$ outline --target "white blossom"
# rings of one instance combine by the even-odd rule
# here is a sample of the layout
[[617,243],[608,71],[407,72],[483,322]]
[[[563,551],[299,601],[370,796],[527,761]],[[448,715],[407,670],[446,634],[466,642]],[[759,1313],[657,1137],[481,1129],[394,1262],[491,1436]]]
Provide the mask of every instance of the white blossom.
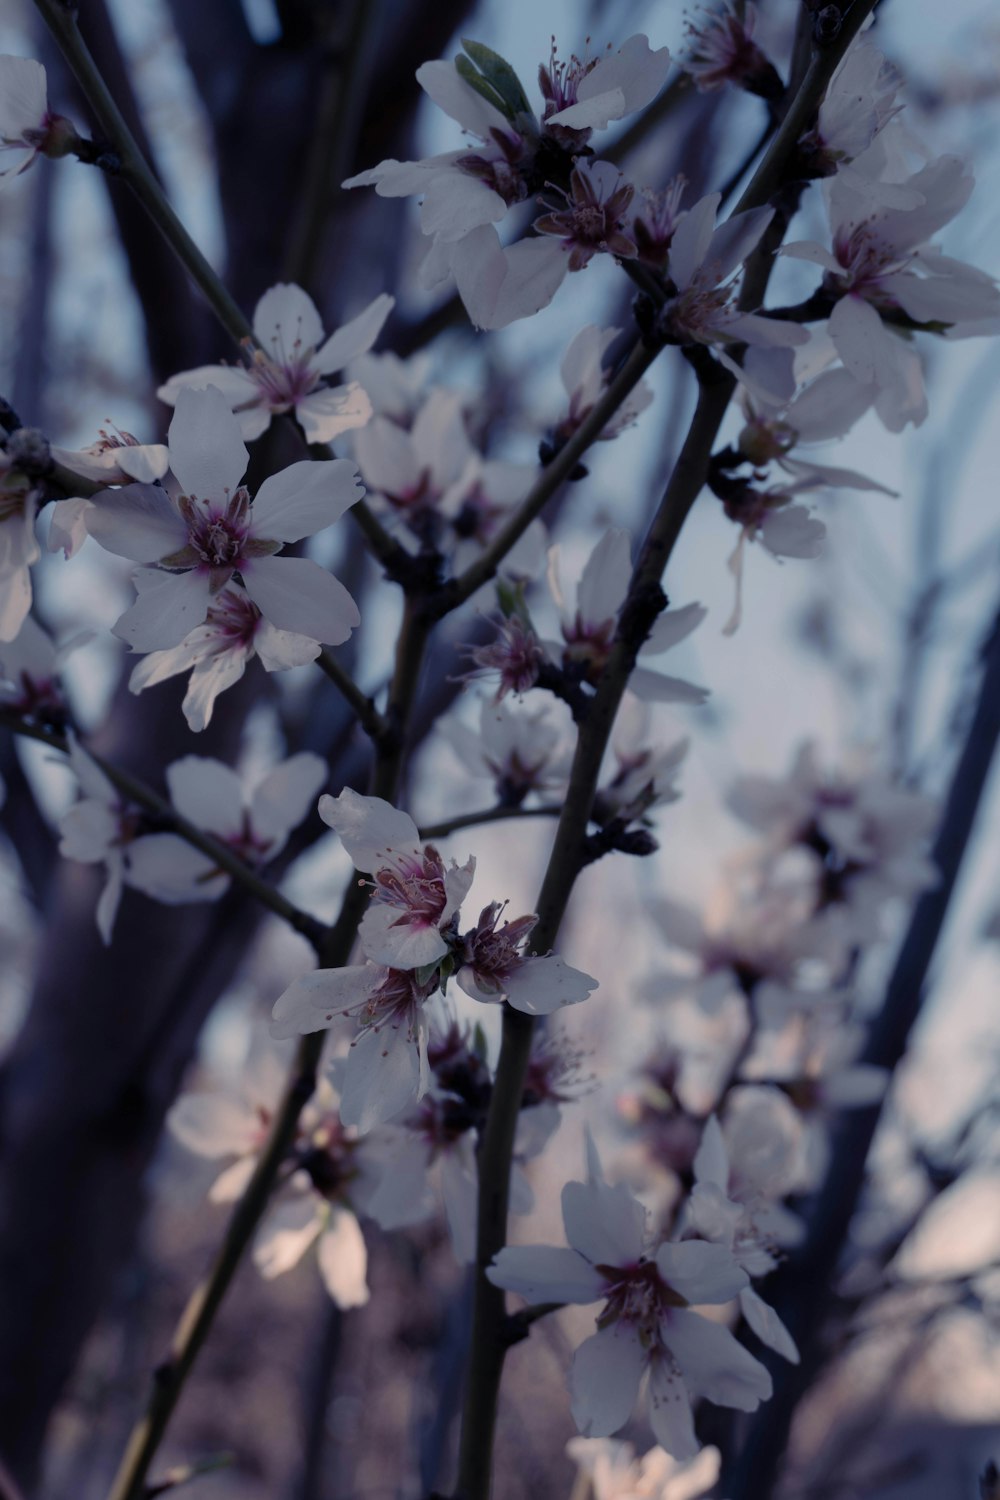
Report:
[[715,1403],[751,1412],[772,1393],[769,1374],[722,1325],[699,1316],[693,1306],[730,1302],[747,1284],[747,1276],[723,1245],[699,1241],[648,1243],[645,1210],[622,1183],[613,1187],[604,1181],[592,1147],[587,1182],[568,1182],[561,1197],[568,1249],[536,1245],[503,1248],[486,1274],[494,1284],[521,1295],[529,1302],[603,1303],[595,1333],[576,1350],[569,1379],[573,1416],[585,1436],[608,1436],[627,1422],[644,1379],[648,1380],[651,1426],[660,1445],[679,1461],[694,1457],[699,1448],[692,1421],[692,1398],[703,1396]]
[[[280,855],[292,829],[302,821],[329,773],[322,758],[309,752],[300,752],[275,767],[247,794],[237,773],[218,760],[190,755],[168,766],[166,776],[173,808],[189,822],[210,834],[253,868],[262,867]],[[174,833],[153,833],[133,846],[130,863],[130,882],[154,898],[171,905],[216,899],[228,889],[229,877],[215,866],[212,859]]]
[[594,1500],[696,1500],[714,1487],[719,1475],[721,1462],[719,1450],[708,1446],[691,1459],[678,1462],[657,1446],[638,1458],[632,1444],[605,1439],[576,1437],[568,1441],[566,1451],[589,1481]]
[[258,347],[249,352],[247,366],[209,365],[175,375],[157,390],[161,400],[175,406],[181,390],[213,387],[224,395],[238,419],[244,439],[250,441],[262,435],[275,415],[293,412],[309,443],[328,443],[345,432],[364,426],[372,414],[372,405],[364,388],[357,381],[331,386],[327,379],[367,352],[376,341],[395,300],[383,293],[353,319],[326,339],[319,314],[309,294],[295,284],[279,283],[264,294],[254,311],[253,330]]
[[265,480],[253,501],[241,482],[249,458],[237,424],[221,392],[181,389],[168,437],[170,468],[179,493],[147,483],[98,493],[87,516],[88,531],[109,551],[145,564],[133,577],[140,598],[117,622],[114,632],[139,652],[177,647],[206,617],[213,599],[237,573],[252,601],[273,627],[331,644],[341,644],[359,622],[358,608],[343,584],[309,558],[275,556],[284,546],[332,525],[362,494],[353,464],[347,460],[296,463]]

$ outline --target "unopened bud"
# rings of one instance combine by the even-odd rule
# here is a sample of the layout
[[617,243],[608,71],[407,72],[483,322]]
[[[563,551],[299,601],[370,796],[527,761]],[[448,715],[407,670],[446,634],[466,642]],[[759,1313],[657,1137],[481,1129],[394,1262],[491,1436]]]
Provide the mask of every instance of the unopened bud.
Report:
[[38,147],[41,153],[51,158],[63,157],[75,151],[79,138],[73,125],[65,116],[51,113],[46,119],[44,133]]

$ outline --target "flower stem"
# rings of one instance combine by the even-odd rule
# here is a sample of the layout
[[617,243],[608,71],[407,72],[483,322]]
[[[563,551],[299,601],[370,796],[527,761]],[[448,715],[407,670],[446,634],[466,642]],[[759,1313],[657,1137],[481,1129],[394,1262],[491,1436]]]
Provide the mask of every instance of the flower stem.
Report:
[[436,824],[426,825],[419,830],[421,840],[440,839],[465,828],[514,819],[545,817],[558,817],[561,812],[561,804],[530,807],[503,805],[459,815]]
[[60,0],[36,0],[36,5],[90,104],[109,145],[118,157],[120,174],[175,252],[230,335],[238,342],[253,337],[250,324],[216,273],[180,221],[132,135],[79,30],[75,7]]
[[389,733],[389,725],[377,708],[372,698],[365,694],[328,649],[322,649],[316,659],[316,663],[337,688],[354,713],[362,727],[371,739],[377,743]]

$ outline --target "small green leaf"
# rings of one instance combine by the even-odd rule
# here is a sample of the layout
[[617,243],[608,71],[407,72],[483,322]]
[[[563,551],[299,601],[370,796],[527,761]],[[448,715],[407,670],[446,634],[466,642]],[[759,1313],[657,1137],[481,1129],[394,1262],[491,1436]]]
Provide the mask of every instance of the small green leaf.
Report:
[[431,962],[415,969],[415,976],[418,984],[422,986],[428,984],[434,974],[442,965],[440,960],[435,960]]
[[481,1023],[477,1021],[473,1032],[472,1043],[472,1050],[475,1056],[485,1063],[488,1059],[489,1048],[485,1032]]
[[487,81],[475,68],[466,56],[460,55],[455,60],[455,65],[459,76],[494,107],[510,118],[507,107],[502,97],[497,94]]
[[482,77],[503,102],[500,106],[509,119],[513,120],[519,115],[532,115],[531,106],[518,76],[509,63],[501,56],[483,44],[463,37],[462,45]]

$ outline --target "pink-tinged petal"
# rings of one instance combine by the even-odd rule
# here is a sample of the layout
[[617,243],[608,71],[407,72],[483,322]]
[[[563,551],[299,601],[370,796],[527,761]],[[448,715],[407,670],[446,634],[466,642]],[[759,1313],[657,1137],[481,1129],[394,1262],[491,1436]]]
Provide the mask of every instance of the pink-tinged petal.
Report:
[[87,517],[92,507],[92,501],[86,498],[74,498],[56,502],[49,507],[50,522],[47,543],[49,552],[62,551],[67,559],[75,555],[88,535]]
[[559,125],[579,130],[606,128],[611,121],[621,119],[625,112],[625,94],[621,88],[609,87],[587,99],[580,101],[548,117],[546,125]]
[[382,416],[377,416],[357,434],[354,443],[355,455],[365,481],[369,488],[393,496],[404,496],[417,488],[421,479],[421,471],[412,437],[395,423]]
[[233,1155],[242,1155],[256,1148],[261,1122],[256,1112],[247,1105],[230,1098],[210,1093],[182,1095],[173,1105],[167,1115],[167,1125],[172,1135],[188,1150],[201,1157],[212,1159]]
[[323,337],[323,328],[321,318],[311,297],[296,284],[280,283],[266,291],[256,306],[253,322],[254,336],[268,357],[280,365],[284,365],[319,347]]
[[118,912],[124,881],[123,861],[120,855],[109,856],[106,867],[106,881],[98,901],[95,913],[95,921],[102,940],[106,946],[110,945],[114,923]]
[[384,293],[378,296],[361,312],[335,332],[321,345],[311,363],[313,368],[322,374],[328,375],[344,369],[351,361],[371,349],[379,336],[386,320],[394,305],[394,297]]
[[418,1100],[422,1090],[421,1039],[404,1023],[365,1031],[353,1044],[349,1055],[341,1101],[341,1119],[345,1125],[355,1127],[363,1134],[397,1116]]
[[32,600],[31,576],[27,565],[21,565],[14,569],[0,570],[0,641],[8,642],[16,638],[29,614]]
[[109,807],[118,807],[119,795],[113,784],[94,759],[80,744],[74,733],[70,731],[68,735],[70,766],[85,796],[103,803]]
[[627,593],[632,571],[630,535],[624,530],[609,529],[592,551],[583,569],[577,590],[577,612],[584,623],[598,626],[615,617]]
[[316,1201],[311,1194],[304,1194],[272,1208],[259,1230],[253,1252],[253,1262],[265,1279],[273,1279],[294,1268],[319,1234],[322,1224]]
[[[441,1192],[453,1253],[458,1264],[467,1266],[475,1263],[477,1243],[477,1208],[478,1186],[474,1152],[470,1138],[467,1133],[456,1146],[444,1153],[440,1165]],[[469,1149],[463,1152],[463,1142]]]
[[665,82],[670,66],[670,53],[667,47],[652,50],[645,34],[636,34],[626,40],[617,52],[603,54],[577,87],[577,100],[586,101],[593,100],[610,89],[619,89],[624,95],[624,114],[633,113],[651,103]]
[[256,1156],[247,1156],[233,1163],[221,1172],[211,1185],[208,1194],[209,1201],[215,1204],[227,1204],[236,1202],[243,1195],[253,1175],[256,1165]]
[[440,959],[448,952],[448,946],[436,926],[412,925],[406,921],[400,921],[401,912],[399,907],[373,903],[366,911],[359,928],[359,940],[364,954],[374,963],[401,969],[415,969]]
[[604,1287],[603,1278],[582,1256],[572,1249],[544,1246],[508,1246],[501,1250],[486,1272],[487,1279],[496,1286],[518,1294],[530,1304],[554,1301],[587,1306],[601,1299]]
[[202,390],[183,389],[178,392],[174,414],[168,433],[170,467],[185,494],[203,499],[220,500],[238,488],[247,468],[248,453],[242,438],[240,426],[233,414],[230,403],[217,387],[210,386]]
[[681,292],[686,289],[703,263],[713,235],[716,216],[722,194],[714,193],[703,198],[689,210],[681,216],[671,242],[668,265],[670,276]]
[[0,57],[0,140],[18,141],[25,130],[42,126],[48,108],[46,74],[43,65],[33,58],[6,55]]
[[216,698],[242,677],[249,655],[245,648],[237,648],[212,655],[197,663],[192,672],[182,705],[182,710],[189,727],[195,733],[205,730],[211,719]]
[[[180,392],[185,389],[204,390],[210,386],[218,390],[234,409],[249,403],[259,404],[264,400],[259,386],[245,369],[235,366],[217,364],[203,366],[174,375],[158,388],[156,396],[166,404],[175,406]],[[270,412],[264,409],[265,426],[270,419]]]
[[404,1227],[423,1221],[436,1211],[436,1201],[427,1178],[430,1152],[426,1142],[405,1130],[385,1132],[375,1173],[359,1192],[358,1182],[352,1183],[352,1201],[362,1213],[386,1230]]
[[688,636],[701,624],[709,611],[697,602],[680,608],[667,610],[658,617],[647,640],[640,649],[640,655],[654,657],[673,647]]
[[810,336],[808,330],[792,322],[767,317],[763,314],[747,313],[734,317],[728,316],[724,325],[726,334],[732,339],[740,340],[754,347],[785,349],[801,346],[809,342]]
[[317,1249],[319,1267],[325,1288],[336,1305],[344,1310],[365,1305],[369,1299],[369,1291],[366,1280],[367,1252],[364,1237],[355,1214],[343,1207],[335,1204],[330,1206],[330,1219],[320,1237]]
[[452,251],[452,269],[461,298],[475,326],[486,329],[500,329],[517,320],[531,315],[548,306],[569,270],[569,258],[558,239],[546,235],[520,240],[506,250],[501,248],[495,228],[484,224],[457,243]]
[[800,442],[819,442],[844,436],[870,407],[872,394],[843,368],[824,371],[793,401],[787,412],[787,419],[797,432]]
[[241,780],[230,767],[215,759],[190,754],[167,767],[166,777],[173,805],[180,814],[198,827],[212,832],[223,838],[239,838],[243,827],[243,798]]
[[322,796],[319,802],[319,813],[324,822],[336,831],[344,847],[358,870],[368,873],[375,871],[399,855],[417,852],[421,848],[417,826],[409,815],[380,798],[365,796],[346,786],[338,797]]
[[599,1331],[581,1344],[574,1354],[569,1380],[572,1414],[580,1432],[586,1436],[607,1437],[621,1428],[628,1421],[637,1400],[640,1383],[647,1364],[647,1356],[634,1326],[620,1320]]
[[370,399],[357,381],[347,385],[320,389],[304,397],[296,403],[295,414],[309,443],[329,443],[345,432],[361,428],[370,420],[373,410]]
[[131,646],[133,651],[146,653],[179,645],[188,634],[205,620],[211,599],[211,588],[209,576],[196,571],[180,574],[172,574],[150,569],[138,569],[132,579],[138,594],[136,602],[116,622],[112,632]]
[[266,618],[279,629],[306,636],[331,645],[341,645],[361,621],[357,605],[343,584],[311,559],[270,556],[259,558],[240,566],[247,593]]
[[710,691],[687,682],[643,667],[636,667],[629,678],[629,688],[637,697],[646,702],[701,704],[707,700]]
[[498,222],[507,214],[507,204],[503,197],[484,182],[460,170],[439,172],[429,181],[420,210],[420,227],[423,234],[447,244],[456,242],[481,225]]
[[473,882],[476,866],[475,857],[470,857],[463,866],[452,865],[444,873],[445,901],[439,921],[442,926],[460,908]]
[[443,490],[463,476],[476,455],[467,435],[462,394],[438,389],[432,391],[415,417],[411,431],[411,437],[420,470],[429,469],[438,487]]
[[229,876],[217,873],[212,860],[174,834],[163,833],[143,836],[133,841],[128,848],[128,884],[163,904],[175,905],[216,900],[229,888]]
[[168,449],[165,445],[157,444],[143,445],[128,445],[114,451],[114,456],[121,471],[138,482],[150,483],[163,478],[168,469],[169,463]]
[[365,964],[333,969],[321,969],[302,977],[286,989],[275,1003],[272,1012],[271,1036],[277,1041],[327,1028],[336,1016],[347,1013],[361,1006],[384,977],[384,971],[370,965]]
[[832,252],[817,242],[801,241],[781,246],[777,253],[782,256],[802,260],[838,275],[842,273],[843,269]]
[[694,1304],[719,1304],[732,1300],[748,1283],[747,1273],[737,1264],[729,1247],[698,1240],[663,1243],[656,1252],[656,1260],[661,1276],[688,1302]]
[[254,639],[254,646],[262,666],[269,672],[284,670],[303,665],[316,659],[321,648],[318,642],[300,634],[279,630],[266,621],[260,620]]
[[769,1399],[772,1393],[772,1380],[766,1369],[734,1337],[728,1329],[691,1311],[671,1309],[664,1337],[693,1395],[705,1397],[716,1404],[744,1411],[755,1411],[761,1401]]
[[[654,1434],[661,1447],[674,1458],[683,1461],[692,1459],[698,1454],[699,1445],[694,1429],[691,1400],[679,1370],[671,1359],[662,1356],[651,1360],[649,1376],[649,1419]],[[701,1495],[704,1490],[698,1488],[689,1490],[692,1496]],[[673,1494],[672,1483],[668,1493]]]
[[809,559],[819,556],[823,549],[827,530],[823,523],[811,515],[804,506],[790,505],[766,515],[761,525],[760,541],[765,548],[776,556]]
[[345,180],[341,185],[347,189],[362,186],[375,186],[377,195],[385,197],[408,196],[422,194],[436,175],[441,171],[453,166],[455,161],[468,154],[467,150],[441,154],[434,157],[412,162],[400,162],[394,159],[386,159],[374,167]]
[[85,513],[87,530],[106,551],[141,563],[153,563],[180,550],[187,542],[187,526],[161,486],[134,484],[119,490],[103,490],[94,497]]
[[309,752],[299,752],[275,767],[255,789],[251,800],[250,819],[253,831],[260,839],[271,841],[268,857],[274,857],[284,845],[290,831],[302,821],[313,806],[321,788],[327,780],[328,768],[322,757]]
[[728,1155],[718,1118],[713,1114],[706,1123],[698,1150],[694,1158],[693,1169],[697,1184],[713,1184],[725,1193],[729,1183],[729,1168]]
[[750,1328],[765,1345],[793,1364],[799,1364],[800,1356],[795,1342],[777,1314],[755,1291],[748,1287],[739,1293],[740,1310]]
[[83,798],[68,809],[59,820],[60,838],[59,851],[64,857],[83,863],[95,863],[104,861],[119,832],[118,816],[106,805],[90,798]]
[[646,1224],[646,1210],[624,1183],[612,1185],[597,1177],[585,1183],[569,1182],[564,1185],[561,1199],[566,1235],[570,1245],[594,1265],[627,1266],[636,1263],[643,1254]]
[[312,535],[335,523],[365,492],[353,461],[344,458],[330,461],[303,461],[295,463],[268,477],[260,487],[251,508],[251,527],[253,537],[291,543]]
[[723,282],[746,258],[756,246],[773,218],[775,209],[768,207],[749,210],[729,218],[717,227],[712,234],[705,256],[705,262],[717,284]]
[[453,61],[441,59],[424,62],[417,70],[416,76],[418,83],[435,104],[464,128],[487,141],[493,128],[506,131],[510,128],[505,116],[493,105],[461,78]]
[[829,320],[829,333],[846,368],[856,380],[866,385],[888,383],[892,378],[894,363],[892,356],[891,334],[886,330],[877,311],[865,301],[858,297],[846,296],[838,301]]
[[955,275],[924,277],[904,272],[883,277],[880,283],[885,292],[897,302],[909,316],[920,322],[937,322],[956,323],[994,316],[1000,311],[1000,297],[994,285],[983,283],[979,275],[963,278]]
[[590,976],[569,966],[558,955],[528,958],[505,983],[505,998],[514,1008],[531,1015],[547,1015],[564,1006],[579,1003],[585,1000],[597,986],[597,981]]

